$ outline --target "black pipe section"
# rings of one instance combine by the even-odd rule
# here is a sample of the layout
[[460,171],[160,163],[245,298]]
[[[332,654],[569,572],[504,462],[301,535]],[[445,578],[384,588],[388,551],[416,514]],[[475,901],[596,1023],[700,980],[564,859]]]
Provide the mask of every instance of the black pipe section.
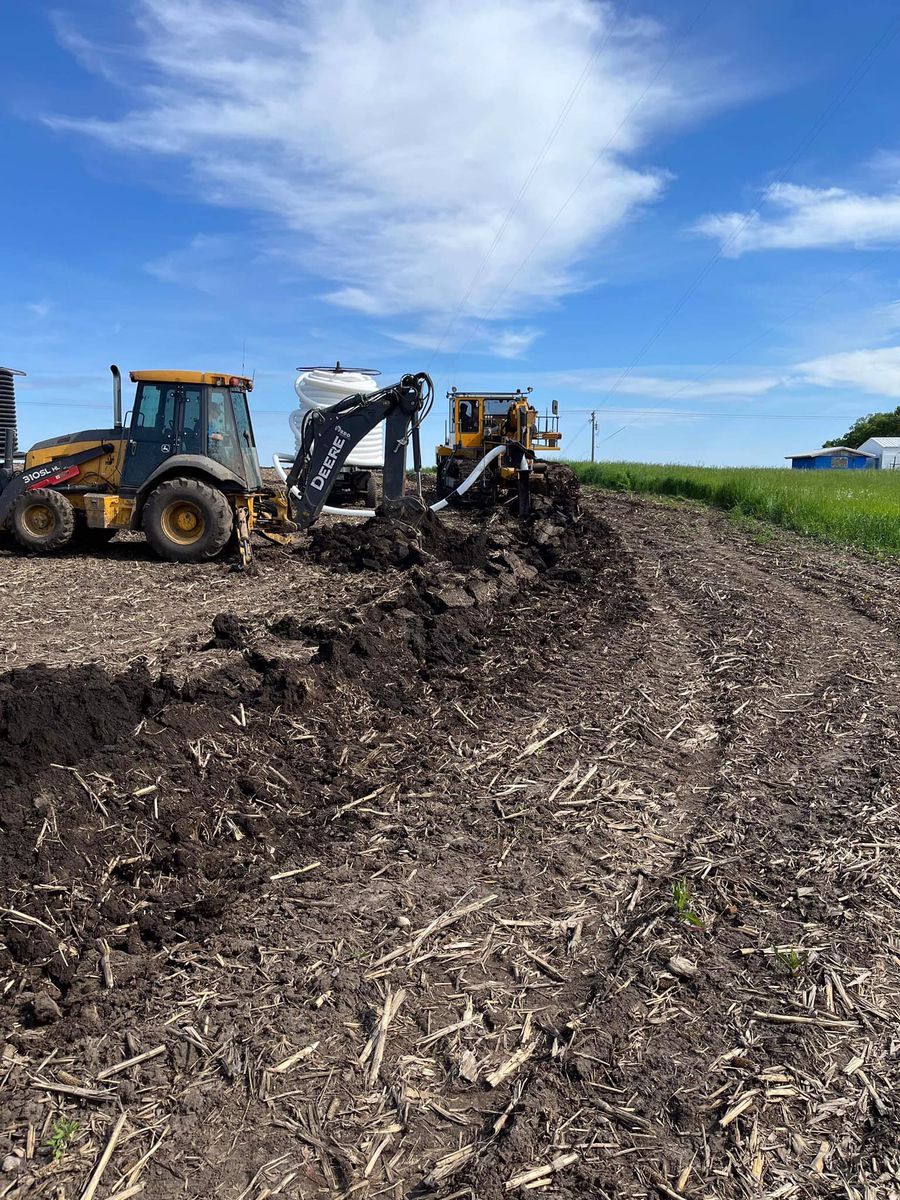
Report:
[[109,367],[113,377],[114,428],[122,428],[122,398],[121,375],[118,367],[114,364]]

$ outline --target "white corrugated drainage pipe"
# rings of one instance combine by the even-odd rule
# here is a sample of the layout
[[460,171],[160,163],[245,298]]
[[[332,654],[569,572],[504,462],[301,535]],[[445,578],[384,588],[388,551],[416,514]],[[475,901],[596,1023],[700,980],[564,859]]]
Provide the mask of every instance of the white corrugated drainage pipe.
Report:
[[[458,487],[447,497],[429,506],[429,511],[438,512],[448,506],[454,496],[462,496],[477,480],[492,462],[505,453],[505,446],[498,446],[488,453]],[[334,507],[325,505],[321,511],[327,514],[370,518],[376,516],[375,509],[355,509]],[[281,455],[277,454],[273,458],[273,466],[283,482],[286,482],[287,477],[280,462]],[[299,495],[297,489],[293,487],[292,492]]]
[[[370,374],[342,370],[338,372],[325,369],[312,369],[298,376],[293,383],[300,407],[289,415],[289,423],[295,438],[295,450],[299,450],[303,443],[303,425],[310,411],[325,415],[338,403],[353,395],[370,395],[379,387]],[[360,439],[346,458],[345,465],[352,467],[381,469],[384,464],[384,423],[380,422]]]
[[437,512],[448,506],[453,497],[463,495],[481,475],[489,464],[505,453],[506,446],[498,446],[491,451],[481,460],[477,466],[455,490],[447,497],[430,506],[430,512]]

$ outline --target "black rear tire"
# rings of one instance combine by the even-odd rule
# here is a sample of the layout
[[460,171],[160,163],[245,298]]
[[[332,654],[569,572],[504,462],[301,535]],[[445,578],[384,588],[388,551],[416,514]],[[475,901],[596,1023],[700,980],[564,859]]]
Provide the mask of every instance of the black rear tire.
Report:
[[164,481],[151,494],[143,507],[142,526],[149,543],[159,556],[173,562],[192,563],[207,561],[217,556],[228,544],[234,525],[234,513],[224,493],[215,487],[194,478],[178,478]]
[[75,512],[67,497],[51,488],[40,488],[25,493],[16,500],[12,510],[11,525],[13,536],[22,548],[37,553],[50,553],[65,547],[72,539],[75,527]]

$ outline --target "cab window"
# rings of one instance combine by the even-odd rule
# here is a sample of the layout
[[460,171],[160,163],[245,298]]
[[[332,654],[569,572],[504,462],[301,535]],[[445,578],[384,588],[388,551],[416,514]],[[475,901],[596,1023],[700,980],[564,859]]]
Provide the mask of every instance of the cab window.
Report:
[[247,392],[239,388],[232,388],[231,393],[232,406],[240,450],[244,460],[244,479],[249,487],[258,488],[262,486],[262,478],[260,473],[255,440],[250,417]]
[[233,474],[243,478],[243,460],[235,428],[231,407],[229,389],[222,387],[210,387],[208,397],[207,439],[209,456],[227,468]]
[[176,384],[154,383],[141,382],[137,396],[132,421],[132,436],[135,440],[152,441],[161,443],[170,442],[174,434],[176,403]]
[[184,389],[184,394],[180,435],[179,439],[178,452],[185,454],[200,454],[204,452],[203,445],[201,411],[201,387],[197,385],[186,385]]
[[458,420],[459,428],[462,433],[479,433],[479,401],[475,399],[460,399],[457,401],[458,407]]
[[232,403],[238,435],[242,442],[242,449],[249,449],[254,447],[255,443],[249,417],[246,394],[241,389],[232,389],[231,394]]

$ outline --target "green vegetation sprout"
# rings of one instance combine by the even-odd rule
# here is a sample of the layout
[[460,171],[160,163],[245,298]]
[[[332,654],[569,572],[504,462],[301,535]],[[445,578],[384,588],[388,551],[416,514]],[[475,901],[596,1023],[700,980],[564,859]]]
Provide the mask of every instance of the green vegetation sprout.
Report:
[[60,1115],[56,1120],[51,1130],[48,1143],[54,1160],[59,1161],[64,1155],[78,1129],[79,1124],[77,1120]]
[[802,975],[809,963],[809,954],[807,950],[783,949],[773,945],[772,949],[773,961],[777,969],[796,978]]
[[703,923],[700,917],[693,909],[691,903],[690,889],[688,884],[685,880],[673,881],[672,888],[673,901],[676,914],[683,921],[697,927],[702,927]]

